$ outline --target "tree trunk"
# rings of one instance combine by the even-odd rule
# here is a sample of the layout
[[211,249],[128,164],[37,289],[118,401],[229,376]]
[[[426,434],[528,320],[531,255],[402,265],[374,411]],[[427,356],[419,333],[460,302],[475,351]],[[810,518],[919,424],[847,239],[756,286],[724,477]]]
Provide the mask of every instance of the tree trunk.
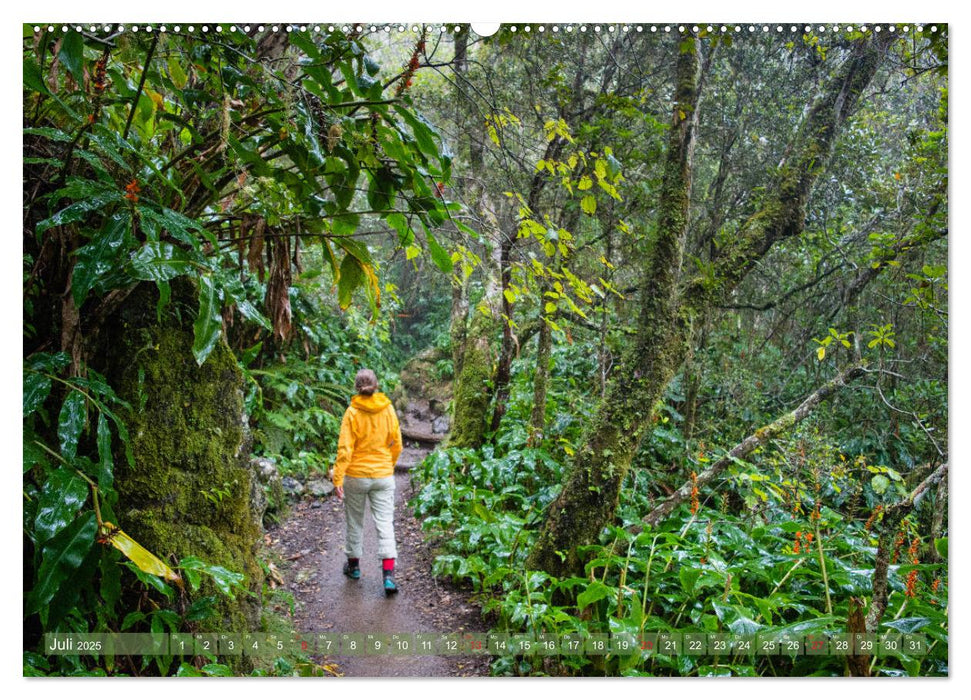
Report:
[[540,300],[540,312],[536,360],[536,366],[533,384],[533,402],[529,426],[529,443],[535,445],[542,441],[545,428],[545,419],[548,385],[550,374],[550,363],[552,344],[552,330],[543,313],[543,308],[545,296],[544,292],[548,290],[549,286],[545,284],[541,287]]
[[697,113],[699,65],[697,39],[688,39],[690,50],[679,52],[675,103],[661,195],[658,234],[654,247],[642,271],[640,310],[635,341],[623,358],[620,372],[608,385],[607,396],[596,415],[559,496],[552,503],[545,524],[527,561],[527,567],[562,575],[583,569],[575,547],[594,542],[604,525],[612,519],[630,459],[647,426],[651,411],[684,355],[688,327],[678,310],[676,288],[682,260],[684,238],[687,230],[690,181]]
[[657,240],[642,270],[640,310],[635,341],[623,359],[618,377],[610,383],[606,397],[591,425],[585,445],[579,449],[562,490],[551,506],[526,566],[561,576],[583,570],[576,548],[596,541],[604,526],[612,520],[634,449],[644,434],[665,387],[687,356],[691,321],[728,296],[735,287],[777,241],[802,233],[808,195],[826,160],[835,135],[872,78],[891,39],[881,35],[861,42],[811,105],[789,151],[791,156],[781,165],[760,210],[744,224],[736,241],[721,250],[708,273],[695,275],[679,295],[683,244],[687,227],[692,154],[698,102],[698,41],[683,41],[679,52],[673,121],[660,196]]
[[[498,333],[501,321],[500,306],[501,287],[499,283],[500,245],[496,241],[492,249],[490,269],[486,270],[487,284],[484,296],[477,308],[470,310],[471,318],[469,322],[459,369],[455,375],[453,395],[453,417],[448,443],[450,447],[478,448],[484,443],[491,402],[494,359],[490,340]],[[489,236],[494,242],[502,236],[497,218],[486,193],[482,192],[480,198],[483,212],[492,229]]]

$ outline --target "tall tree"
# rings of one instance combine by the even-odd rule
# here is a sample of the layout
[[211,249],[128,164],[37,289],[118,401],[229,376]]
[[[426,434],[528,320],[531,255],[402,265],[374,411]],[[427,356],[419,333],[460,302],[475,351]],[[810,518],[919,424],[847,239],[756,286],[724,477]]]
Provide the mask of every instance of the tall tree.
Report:
[[561,492],[551,506],[526,565],[556,574],[575,572],[583,566],[576,547],[593,542],[614,515],[631,458],[649,423],[664,389],[687,357],[693,321],[729,294],[776,242],[799,234],[803,229],[807,199],[823,168],[835,138],[877,70],[891,41],[886,34],[855,41],[847,57],[810,105],[755,215],[750,217],[740,229],[735,241],[720,249],[705,272],[684,279],[681,271],[684,241],[688,231],[688,206],[692,175],[692,151],[698,116],[699,49],[697,40],[689,37],[680,43],[672,123],[658,208],[658,228],[652,249],[641,269],[640,298],[636,334],[575,458]]

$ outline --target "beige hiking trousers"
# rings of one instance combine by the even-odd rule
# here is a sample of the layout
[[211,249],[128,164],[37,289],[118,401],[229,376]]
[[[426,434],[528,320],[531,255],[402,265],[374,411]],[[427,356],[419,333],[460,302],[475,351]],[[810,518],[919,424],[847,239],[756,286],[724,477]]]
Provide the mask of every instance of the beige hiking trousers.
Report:
[[363,536],[366,501],[369,505],[377,533],[378,545],[377,556],[382,559],[397,557],[393,522],[394,514],[395,481],[393,476],[375,479],[346,476],[343,483],[346,530],[345,554],[350,558],[361,558],[363,551]]

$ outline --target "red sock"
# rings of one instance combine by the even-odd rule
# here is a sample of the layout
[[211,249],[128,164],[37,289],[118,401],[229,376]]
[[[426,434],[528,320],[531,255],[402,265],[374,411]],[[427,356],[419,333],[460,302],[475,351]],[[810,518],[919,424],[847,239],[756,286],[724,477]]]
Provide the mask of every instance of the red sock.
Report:
[[386,558],[382,560],[383,571],[390,572],[394,570],[395,558]]

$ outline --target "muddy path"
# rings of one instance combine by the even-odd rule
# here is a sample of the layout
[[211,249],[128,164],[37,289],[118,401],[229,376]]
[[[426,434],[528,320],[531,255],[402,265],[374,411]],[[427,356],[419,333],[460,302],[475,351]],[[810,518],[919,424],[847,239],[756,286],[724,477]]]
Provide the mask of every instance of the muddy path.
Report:
[[[361,563],[362,579],[353,582],[342,574],[345,524],[342,503],[332,496],[318,499],[308,497],[294,504],[284,522],[267,530],[270,546],[283,561],[278,565],[284,581],[282,588],[292,594],[295,601],[292,623],[302,633],[444,633],[485,632],[489,629],[467,594],[435,580],[431,573],[434,556],[407,502],[413,495],[409,470],[430,452],[434,443],[405,439],[405,449],[396,469],[395,533],[398,545],[395,579],[400,591],[395,597],[384,596],[380,561],[376,554],[376,533],[370,513],[366,511],[364,553]],[[459,656],[383,655],[379,656],[316,656],[315,661],[335,666],[340,674],[350,677],[401,676],[436,677],[488,676],[489,657]],[[400,417],[404,434],[431,435],[433,431],[426,402],[412,402]]]

